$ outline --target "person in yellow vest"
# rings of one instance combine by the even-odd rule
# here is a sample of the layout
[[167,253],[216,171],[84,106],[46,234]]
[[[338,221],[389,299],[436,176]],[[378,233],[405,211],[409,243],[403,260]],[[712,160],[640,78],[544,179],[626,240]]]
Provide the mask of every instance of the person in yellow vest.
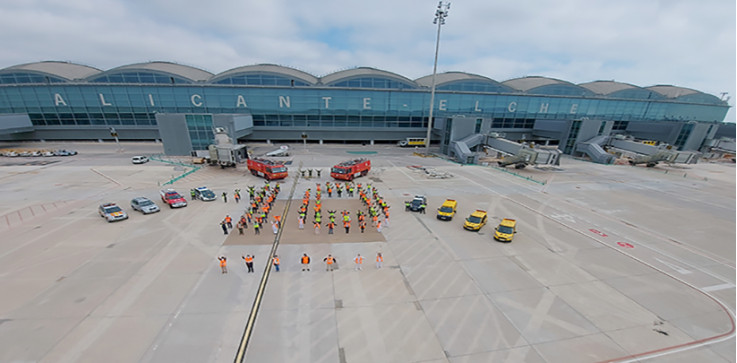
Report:
[[324,257],[324,262],[326,262],[326,271],[333,271],[334,269],[335,264],[337,263],[337,259],[335,259],[330,253],[325,259]]
[[301,258],[302,270],[303,271],[310,271],[310,267],[309,266],[310,262],[310,258],[305,252]]
[[277,273],[278,272],[280,271],[280,261],[278,257],[278,255],[274,255],[273,260],[273,264]]
[[248,271],[246,272],[251,273],[255,272],[254,271],[253,266],[253,261],[255,256],[247,255],[246,256],[242,256],[246,264]]
[[227,272],[227,261],[226,257],[222,256],[221,256],[219,257],[218,257],[220,268],[221,266],[221,272],[222,274],[226,274]]
[[383,257],[381,252],[377,252],[376,261],[376,268],[379,269],[382,267],[383,263]]
[[358,255],[354,258],[355,266],[355,270],[357,271],[362,269],[362,266],[364,258],[359,254],[356,254]]

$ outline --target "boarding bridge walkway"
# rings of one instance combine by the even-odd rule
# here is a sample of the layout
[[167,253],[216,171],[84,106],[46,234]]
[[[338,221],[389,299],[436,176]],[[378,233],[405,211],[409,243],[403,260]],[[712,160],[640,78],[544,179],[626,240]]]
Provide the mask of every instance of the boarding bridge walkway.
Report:
[[616,158],[615,156],[608,153],[602,148],[602,145],[606,144],[610,136],[597,136],[584,142],[578,143],[575,146],[575,151],[588,155],[593,162],[603,164],[612,164]]

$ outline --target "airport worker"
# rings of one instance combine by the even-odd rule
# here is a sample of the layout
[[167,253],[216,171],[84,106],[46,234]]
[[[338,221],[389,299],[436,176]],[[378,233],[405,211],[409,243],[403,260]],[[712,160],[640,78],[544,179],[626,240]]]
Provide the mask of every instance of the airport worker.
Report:
[[304,228],[304,217],[302,216],[301,215],[298,219],[298,226],[300,230],[303,230]]
[[383,257],[381,252],[377,252],[376,261],[376,268],[379,269],[383,266]]
[[334,266],[337,262],[337,258],[336,260],[330,253],[325,259],[324,257],[324,262],[326,262],[326,271],[332,271],[334,270]]
[[382,223],[379,219],[377,222],[377,231],[380,232],[381,232],[382,228]]
[[227,216],[226,214],[225,221],[227,224],[228,228],[232,229],[233,228],[232,223],[232,219],[228,214]]
[[328,227],[328,233],[330,234],[334,234],[335,223],[331,221],[325,225]]
[[359,226],[361,230],[361,234],[362,232],[363,234],[366,227],[366,223],[365,221],[361,221],[360,223],[359,221]]
[[243,223],[242,222],[238,222],[237,224],[237,228],[239,232],[239,235],[243,235],[244,233]]
[[229,234],[228,233],[228,230],[226,221],[224,219],[220,224],[225,235]]
[[227,192],[223,192],[222,195],[224,202],[227,203]]
[[222,256],[220,256],[219,258],[218,256],[219,263],[221,270],[222,275],[227,273],[227,261],[226,257]]
[[254,219],[253,225],[255,234],[258,235],[260,234],[260,220],[258,219]]
[[278,272],[280,271],[280,261],[278,255],[274,255],[273,260],[273,265],[277,273]]
[[195,198],[195,190],[193,189],[190,190],[191,199],[194,200]]
[[320,227],[321,229],[320,223],[319,223],[315,221],[313,224],[314,228],[314,230],[315,234],[319,234],[320,232]]
[[248,255],[244,256],[246,257],[242,256],[246,264],[248,274],[249,273],[253,273],[254,272],[253,265],[253,261],[255,256]]
[[305,253],[304,252],[302,258],[301,256],[302,271],[310,271],[310,266],[309,268],[310,261],[310,257]]
[[362,269],[362,266],[364,258],[359,254],[356,254],[358,255],[354,258],[355,266],[355,270],[357,271]]
[[346,221],[344,221],[344,226],[346,234],[349,233],[350,227],[350,221],[348,220]]

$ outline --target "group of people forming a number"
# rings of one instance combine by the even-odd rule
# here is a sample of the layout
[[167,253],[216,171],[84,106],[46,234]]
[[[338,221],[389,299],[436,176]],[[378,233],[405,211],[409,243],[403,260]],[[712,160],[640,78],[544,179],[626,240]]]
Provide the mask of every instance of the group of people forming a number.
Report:
[[[329,254],[322,260],[326,265],[326,271],[332,271],[337,268],[338,261],[335,257]],[[245,263],[249,274],[254,272],[253,263],[255,255],[249,255],[241,256]],[[302,271],[310,271],[311,258],[305,253],[300,258],[300,260]],[[355,270],[362,270],[364,259],[365,258],[358,253],[354,259]],[[227,258],[224,256],[219,256],[218,258],[222,274],[228,273],[227,266]],[[280,272],[280,260],[277,254],[272,259],[272,265],[276,272]],[[376,268],[379,269],[383,267],[383,257],[381,252],[377,252],[376,259]]]
[[[328,193],[328,197],[331,197],[333,188],[336,188],[339,198],[343,188],[345,188],[348,196],[353,198],[354,194],[354,189],[358,191],[359,198],[366,209],[366,212],[359,210],[356,212],[357,222],[357,226],[363,234],[367,226],[367,219],[370,220],[371,226],[376,227],[378,232],[382,232],[382,221],[385,227],[389,227],[389,206],[385,200],[379,194],[378,189],[368,184],[364,188],[361,183],[357,183],[357,188],[350,182],[345,182],[345,187],[339,182],[331,183],[326,181],[325,186]],[[316,183],[315,202],[313,220],[313,226],[315,234],[319,234],[322,224],[322,187],[320,183]],[[302,204],[298,210],[298,228],[302,231],[307,220],[307,215],[309,207],[311,194],[311,189],[307,189],[303,195]],[[336,210],[328,210],[327,221],[324,225],[328,228],[328,234],[332,234],[337,225],[336,220]],[[345,233],[349,233],[352,221],[349,210],[343,210],[341,213],[342,217],[338,223],[342,223]],[[383,220],[380,218],[383,213]]]

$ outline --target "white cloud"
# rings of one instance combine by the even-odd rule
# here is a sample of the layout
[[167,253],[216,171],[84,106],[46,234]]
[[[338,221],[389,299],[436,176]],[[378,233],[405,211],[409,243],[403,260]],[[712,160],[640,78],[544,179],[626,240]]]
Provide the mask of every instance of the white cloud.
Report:
[[[285,0],[261,1],[215,0],[211,1],[38,0],[0,2],[0,45],[0,67],[43,60],[67,60],[106,69],[126,64],[157,60],[165,60],[194,66],[216,73],[240,66],[257,63],[272,63],[291,66],[319,76],[338,70],[356,66],[376,67],[414,79],[431,74],[437,27],[432,23],[437,2],[426,0],[360,2],[337,0],[289,1]],[[500,81],[528,75],[542,75],[578,83],[602,79],[611,79],[643,86],[670,84],[691,88],[715,95],[725,91],[737,97],[735,82],[735,2],[730,0],[689,0],[635,1],[571,0],[524,2],[509,0],[459,0],[452,3],[446,25],[442,28],[438,70],[477,73]],[[734,112],[730,112],[727,121],[735,121]]]

